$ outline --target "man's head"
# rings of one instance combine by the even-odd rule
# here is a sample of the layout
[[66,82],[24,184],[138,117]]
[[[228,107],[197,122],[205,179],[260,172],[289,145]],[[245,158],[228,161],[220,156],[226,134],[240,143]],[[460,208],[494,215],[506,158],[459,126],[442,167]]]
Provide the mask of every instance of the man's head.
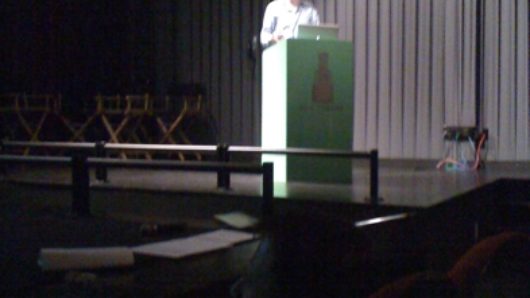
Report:
[[302,0],[290,0],[290,1],[293,5],[298,6],[301,4]]

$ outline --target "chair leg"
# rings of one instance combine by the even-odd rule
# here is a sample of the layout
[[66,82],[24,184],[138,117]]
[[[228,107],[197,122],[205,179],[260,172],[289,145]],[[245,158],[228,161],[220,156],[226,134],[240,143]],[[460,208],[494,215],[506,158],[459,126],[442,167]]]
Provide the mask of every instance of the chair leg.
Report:
[[[56,115],[63,125],[69,130],[72,135],[72,136],[76,134],[76,131],[74,127],[70,122],[68,119],[63,116],[59,114],[56,114]],[[80,139],[81,141],[85,141],[84,137],[81,134]]]
[[[30,139],[30,142],[38,141],[39,140],[39,136],[43,126],[48,116],[48,114],[46,111],[41,117],[35,129],[34,129]],[[30,152],[30,148],[26,148],[24,154],[24,155],[28,155]]]
[[84,136],[85,131],[89,126],[99,115],[100,114],[96,113],[89,117],[81,127],[75,132],[70,140],[71,141],[84,140],[83,134]]
[[[163,137],[160,142],[160,144],[168,143],[173,144],[177,144],[173,137],[169,132],[169,131],[160,117],[157,117],[157,123],[164,136],[168,136],[167,137]],[[178,154],[180,160],[185,160],[185,159],[184,155],[180,152]]]
[[[114,143],[119,144],[120,142],[119,137],[118,139],[119,134],[128,121],[128,117],[125,118],[122,122],[118,128],[115,131],[109,121],[105,115],[102,115],[101,119],[109,135],[110,139],[110,141]],[[127,159],[126,153],[125,155],[124,151],[120,152],[120,157],[123,159]]]
[[[182,130],[183,129],[178,129],[177,132],[178,133],[180,138],[182,139],[184,143],[189,144],[191,145],[192,143],[187,136]],[[198,161],[202,160],[202,156],[198,153],[194,153],[195,156]]]

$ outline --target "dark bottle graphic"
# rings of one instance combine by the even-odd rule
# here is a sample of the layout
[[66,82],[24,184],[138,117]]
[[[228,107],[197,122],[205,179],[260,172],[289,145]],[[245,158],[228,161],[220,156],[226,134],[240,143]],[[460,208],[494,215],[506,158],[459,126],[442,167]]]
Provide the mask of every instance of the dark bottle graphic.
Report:
[[333,84],[331,74],[329,70],[329,56],[327,52],[319,53],[319,64],[315,74],[315,80],[313,84],[313,101],[321,103],[329,103],[333,102],[334,97],[333,90]]

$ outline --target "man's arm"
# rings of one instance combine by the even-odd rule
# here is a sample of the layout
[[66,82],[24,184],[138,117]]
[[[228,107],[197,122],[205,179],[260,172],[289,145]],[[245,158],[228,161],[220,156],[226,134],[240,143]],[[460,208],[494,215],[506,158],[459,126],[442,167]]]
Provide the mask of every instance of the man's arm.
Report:
[[276,28],[277,22],[277,18],[273,4],[274,3],[270,3],[267,7],[265,13],[263,21],[263,24],[260,36],[261,43],[264,47],[268,46],[271,42],[276,42],[275,38],[273,34]]
[[312,9],[311,22],[312,25],[319,25],[320,23],[319,15],[317,9],[313,7]]

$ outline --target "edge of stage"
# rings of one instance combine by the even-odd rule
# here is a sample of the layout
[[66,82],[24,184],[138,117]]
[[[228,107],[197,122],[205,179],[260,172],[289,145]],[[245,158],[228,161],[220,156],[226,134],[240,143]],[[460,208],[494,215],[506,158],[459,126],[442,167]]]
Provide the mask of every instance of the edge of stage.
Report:
[[[436,169],[436,160],[381,160],[379,171],[379,194],[382,199],[380,205],[413,208],[427,208],[437,205],[457,196],[501,179],[530,179],[530,162],[487,162],[485,167],[477,171],[445,171]],[[200,194],[224,197],[261,197],[261,175],[231,174],[231,190],[216,189],[216,174],[212,173],[159,170],[110,169],[108,175],[109,181],[101,182],[91,178],[91,189],[164,192],[175,194]],[[367,162],[358,162],[352,167],[353,175],[352,184],[330,184],[299,182],[275,183],[275,199],[344,203],[366,204],[369,193],[369,167]],[[71,183],[70,169],[54,167],[35,167],[19,166],[8,169],[0,179],[10,182],[49,186],[67,186]]]

